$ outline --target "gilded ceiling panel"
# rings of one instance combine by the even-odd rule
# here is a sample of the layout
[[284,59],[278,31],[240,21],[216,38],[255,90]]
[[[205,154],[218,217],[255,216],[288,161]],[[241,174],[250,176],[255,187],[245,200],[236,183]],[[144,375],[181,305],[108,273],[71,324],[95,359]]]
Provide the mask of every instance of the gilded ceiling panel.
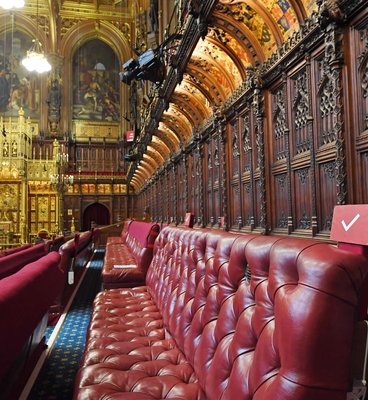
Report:
[[161,153],[160,154],[167,156],[170,154],[170,149],[165,142],[158,137],[159,136],[154,135],[152,138],[151,146]]
[[203,55],[207,56],[212,62],[212,67],[210,71],[211,74],[214,73],[216,77],[218,83],[225,87],[225,91],[229,88],[233,90],[242,83],[242,79],[241,74],[233,61],[229,55],[223,50],[218,46],[206,40],[199,42],[193,54],[193,56],[203,57]]
[[169,147],[170,151],[170,153],[173,153],[179,148],[180,142],[176,134],[168,128],[165,124],[161,123],[160,123],[159,127],[156,131],[156,136],[157,136]]
[[266,58],[274,52],[276,51],[277,47],[276,39],[267,23],[264,20],[261,15],[256,12],[251,6],[243,2],[238,2],[240,3],[226,4],[218,3],[216,10],[219,12],[224,14],[238,22],[239,25],[243,24],[251,33],[256,38],[260,45]]
[[200,92],[204,95],[207,101],[207,105],[209,106],[212,104],[217,104],[221,103],[221,96],[219,92],[216,88],[214,89],[211,88],[206,81],[206,77],[204,75],[200,76],[196,74],[196,73],[193,69],[191,74],[185,73],[182,83],[183,86],[183,82],[188,84],[188,86],[199,88]]
[[202,58],[193,55],[192,60],[188,63],[186,72],[190,75],[197,78],[198,82],[206,81],[207,86],[210,88],[210,92],[214,91],[213,95],[214,95],[216,104],[221,103],[231,94],[231,84],[221,73],[217,68]]
[[299,23],[296,15],[288,0],[264,0],[261,2],[265,6],[268,11],[277,24],[282,33],[285,41],[294,31],[299,29]]
[[[188,132],[188,127],[184,126],[181,125],[181,122],[177,117],[166,112],[167,113],[164,113],[161,120],[162,122],[162,128],[167,129],[174,135],[178,142],[178,144],[186,141],[187,137],[191,136]],[[160,130],[161,128],[161,123],[160,125]]]
[[[192,117],[191,120],[189,120],[188,111],[185,109],[178,108],[178,106],[174,104],[171,104],[170,107],[170,112],[176,115],[176,117],[180,119],[181,120],[183,125],[188,126],[188,129],[191,130],[191,126],[194,124],[192,122],[193,118]],[[176,96],[176,94],[173,95],[173,100],[175,100]],[[186,105],[187,105],[186,100],[183,100]],[[198,119],[198,117],[195,117],[194,119]]]
[[148,146],[147,147],[147,153],[153,158],[154,158],[157,163],[161,165],[164,163],[165,159],[161,152],[156,149],[156,148],[151,145],[150,145]]
[[201,105],[194,96],[190,96],[184,92],[176,92],[172,97],[172,101],[176,106],[176,107],[182,111],[179,116],[177,111],[177,114],[181,121],[182,119],[181,115],[186,114],[190,119],[189,123],[188,119],[184,122],[184,126],[187,131],[191,132],[191,125],[197,125],[201,124],[206,117],[206,113],[204,111]]
[[250,62],[249,58],[245,50],[238,41],[223,29],[219,27],[213,27],[209,29],[208,36],[213,38],[231,51],[241,61],[244,66],[247,66]]

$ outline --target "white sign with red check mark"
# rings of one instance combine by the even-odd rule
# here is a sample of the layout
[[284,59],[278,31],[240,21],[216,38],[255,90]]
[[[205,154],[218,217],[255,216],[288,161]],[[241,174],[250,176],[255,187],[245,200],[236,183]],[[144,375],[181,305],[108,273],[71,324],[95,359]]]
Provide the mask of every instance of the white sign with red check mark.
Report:
[[335,206],[333,216],[331,232],[331,239],[340,242],[350,243],[364,245],[368,245],[368,205],[362,204],[356,205],[349,205]]

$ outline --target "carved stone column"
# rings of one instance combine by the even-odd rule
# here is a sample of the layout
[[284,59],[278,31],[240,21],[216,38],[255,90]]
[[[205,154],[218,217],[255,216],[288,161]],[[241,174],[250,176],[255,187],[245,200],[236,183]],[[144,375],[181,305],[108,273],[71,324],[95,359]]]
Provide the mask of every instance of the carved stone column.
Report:
[[52,71],[49,76],[49,83],[46,101],[48,106],[47,118],[48,128],[48,132],[51,137],[56,137],[64,130],[66,130],[65,122],[62,120],[66,119],[61,117],[65,115],[66,110],[65,97],[62,95],[65,93],[65,89],[62,84],[62,77],[64,73],[63,65],[64,59],[56,53],[52,53],[48,55],[49,61],[52,66]]

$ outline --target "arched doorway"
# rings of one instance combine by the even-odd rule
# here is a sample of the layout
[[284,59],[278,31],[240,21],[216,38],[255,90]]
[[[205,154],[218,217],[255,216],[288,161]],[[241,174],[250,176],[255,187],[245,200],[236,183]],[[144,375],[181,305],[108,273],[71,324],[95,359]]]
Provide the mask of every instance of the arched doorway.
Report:
[[94,221],[98,225],[108,225],[110,222],[110,213],[107,207],[100,203],[93,203],[87,207],[84,211],[83,216],[83,231],[89,230],[91,227],[91,222]]

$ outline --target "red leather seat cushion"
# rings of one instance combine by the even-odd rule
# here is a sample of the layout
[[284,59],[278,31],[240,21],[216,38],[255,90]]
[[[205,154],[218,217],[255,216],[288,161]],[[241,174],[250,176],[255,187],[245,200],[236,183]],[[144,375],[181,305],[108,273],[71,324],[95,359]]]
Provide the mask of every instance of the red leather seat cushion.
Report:
[[104,289],[108,289],[120,287],[133,287],[145,284],[145,279],[148,267],[151,261],[153,252],[153,245],[159,232],[159,228],[157,224],[137,221],[133,221],[126,225],[128,230],[124,242],[116,238],[111,238],[106,247],[103,269],[101,274]]

